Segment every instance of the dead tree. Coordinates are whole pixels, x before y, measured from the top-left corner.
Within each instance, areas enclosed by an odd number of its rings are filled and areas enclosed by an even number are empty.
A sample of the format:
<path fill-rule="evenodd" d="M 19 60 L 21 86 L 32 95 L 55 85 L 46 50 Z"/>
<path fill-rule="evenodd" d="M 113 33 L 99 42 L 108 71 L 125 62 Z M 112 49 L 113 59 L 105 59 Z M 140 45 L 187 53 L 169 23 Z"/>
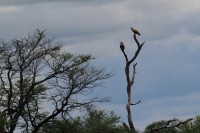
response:
<path fill-rule="evenodd" d="M 132 120 L 131 109 L 131 105 L 136 105 L 140 103 L 141 101 L 136 102 L 138 103 L 132 103 L 131 100 L 131 90 L 134 83 L 136 71 L 136 67 L 137 63 L 135 62 L 145 42 L 141 43 L 138 40 L 136 35 L 141 35 L 136 29 L 132 28 L 131 29 L 133 33 L 133 36 L 134 40 L 136 43 L 137 44 L 137 48 L 135 52 L 134 53 L 133 57 L 130 60 L 128 57 L 125 51 L 125 46 L 123 42 L 120 42 L 120 48 L 124 56 L 126 61 L 125 72 L 127 84 L 127 93 L 128 99 L 126 107 L 127 112 L 128 116 L 128 122 L 129 126 L 127 126 L 124 122 L 123 124 L 126 129 L 128 129 L 128 132 L 131 132 L 136 133 L 136 129 L 135 128 Z M 175 118 L 174 119 L 167 121 L 167 123 L 163 126 L 157 127 L 159 128 L 154 128 L 149 130 L 148 133 L 157 132 L 164 129 L 174 128 L 186 123 L 187 123 L 193 120 L 192 118 L 186 119 L 188 120 L 181 121 Z M 131 68 L 132 65 L 132 70 Z M 132 71 L 132 75 L 131 73 Z"/>
<path fill-rule="evenodd" d="M 131 29 L 133 33 L 133 37 L 135 42 L 136 42 L 137 46 L 137 48 L 135 52 L 134 53 L 133 57 L 130 60 L 128 57 L 125 51 L 125 47 L 123 42 L 120 42 L 120 48 L 124 56 L 126 61 L 125 72 L 127 84 L 127 93 L 128 99 L 126 107 L 127 112 L 128 116 L 127 115 L 128 119 L 129 127 L 131 131 L 136 132 L 132 119 L 131 110 L 131 105 L 135 105 L 139 103 L 140 103 L 140 101 L 136 103 L 132 103 L 131 100 L 131 89 L 134 83 L 135 76 L 136 72 L 136 67 L 137 63 L 135 61 L 137 58 L 145 42 L 141 43 L 138 40 L 136 35 L 140 35 L 138 31 L 132 28 Z M 132 67 L 132 70 L 130 70 L 131 68 L 129 67 Z M 131 71 L 132 73 L 132 74 L 130 73 Z"/>

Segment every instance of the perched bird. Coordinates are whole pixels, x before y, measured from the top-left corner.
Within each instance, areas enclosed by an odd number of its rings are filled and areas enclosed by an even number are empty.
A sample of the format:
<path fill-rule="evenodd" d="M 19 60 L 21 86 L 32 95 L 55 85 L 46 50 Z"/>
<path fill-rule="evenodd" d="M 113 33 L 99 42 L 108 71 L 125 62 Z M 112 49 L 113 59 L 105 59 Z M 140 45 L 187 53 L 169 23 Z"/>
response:
<path fill-rule="evenodd" d="M 134 34 L 138 34 L 140 37 L 140 33 L 135 29 L 131 27 L 131 29 Z"/>
<path fill-rule="evenodd" d="M 125 48 L 125 47 L 123 43 L 124 42 L 120 42 L 120 48 L 123 53 Z"/>

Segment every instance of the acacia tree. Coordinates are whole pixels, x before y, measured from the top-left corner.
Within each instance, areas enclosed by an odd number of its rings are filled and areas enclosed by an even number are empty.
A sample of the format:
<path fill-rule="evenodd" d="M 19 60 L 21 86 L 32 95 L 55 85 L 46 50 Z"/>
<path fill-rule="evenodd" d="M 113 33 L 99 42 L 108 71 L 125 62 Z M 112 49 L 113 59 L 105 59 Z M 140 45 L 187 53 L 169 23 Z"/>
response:
<path fill-rule="evenodd" d="M 94 66 L 92 62 L 93 58 L 89 55 L 78 55 L 76 56 L 62 50 L 63 44 L 54 41 L 53 37 L 46 36 L 44 31 L 35 30 L 37 31 L 32 35 L 18 39 L 14 39 L 9 42 L 2 41 L 0 44 L 0 119 L 1 123 L 0 130 L 3 132 L 13 133 L 17 128 L 21 128 L 22 131 L 35 133 L 39 131 L 43 126 L 57 117 L 61 117 L 66 118 L 70 117 L 70 112 L 79 109 L 84 109 L 89 107 L 96 102 L 103 102 L 109 100 L 106 98 L 89 97 L 88 94 L 96 88 L 102 86 L 102 80 L 109 78 L 111 74 L 105 72 L 104 68 L 100 67 Z"/>

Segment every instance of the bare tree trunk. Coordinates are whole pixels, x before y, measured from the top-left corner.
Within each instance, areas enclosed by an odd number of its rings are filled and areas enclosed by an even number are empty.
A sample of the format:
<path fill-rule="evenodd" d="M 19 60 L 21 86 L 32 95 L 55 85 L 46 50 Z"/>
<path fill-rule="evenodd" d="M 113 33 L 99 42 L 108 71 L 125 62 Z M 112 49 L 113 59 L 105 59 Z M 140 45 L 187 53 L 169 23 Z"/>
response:
<path fill-rule="evenodd" d="M 131 105 L 131 86 L 132 86 L 130 82 L 127 82 L 127 93 L 128 99 L 126 107 L 128 116 L 126 117 L 128 117 L 128 121 L 130 129 L 134 131 L 135 131 L 135 130 L 132 120 L 131 107 L 130 109 Z M 126 74 L 129 73 L 129 67 L 126 67 L 125 72 L 126 70 Z M 133 73 L 134 75 L 133 76 L 135 77 L 135 72 Z M 134 70 L 135 71 L 135 67 Z"/>
<path fill-rule="evenodd" d="M 133 86 L 136 72 L 136 67 L 137 63 L 134 63 L 134 62 L 138 56 L 140 51 L 141 50 L 144 43 L 145 43 L 144 41 L 141 45 L 139 42 L 136 37 L 136 33 L 134 32 L 132 33 L 134 33 L 133 37 L 137 45 L 137 49 L 134 54 L 134 55 L 131 59 L 130 61 L 127 56 L 127 55 L 124 50 L 125 48 L 124 44 L 125 43 L 121 42 L 120 47 L 122 52 L 123 52 L 126 62 L 125 72 L 127 84 L 127 93 L 128 99 L 126 107 L 127 112 L 128 116 L 126 117 L 128 117 L 128 121 L 129 127 L 131 131 L 136 132 L 132 119 L 131 109 L 131 105 L 135 105 L 139 103 L 140 101 L 135 104 L 132 104 L 131 99 L 131 87 Z M 130 66 L 133 66 L 132 71 L 133 72 L 131 76 L 130 71 Z"/>

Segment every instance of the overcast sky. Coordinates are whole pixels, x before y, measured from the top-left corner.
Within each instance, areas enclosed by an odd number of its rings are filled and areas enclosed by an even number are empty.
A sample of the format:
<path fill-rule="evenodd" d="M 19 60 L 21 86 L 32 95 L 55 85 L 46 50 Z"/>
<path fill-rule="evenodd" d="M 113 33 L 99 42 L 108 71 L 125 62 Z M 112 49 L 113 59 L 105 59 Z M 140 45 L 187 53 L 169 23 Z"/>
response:
<path fill-rule="evenodd" d="M 136 128 L 142 130 L 146 124 L 154 121 L 173 118 L 175 117 L 181 119 L 192 117 L 199 115 L 200 109 L 200 60 L 200 16 L 199 0 L 129 0 L 57 0 L 55 3 L 55 0 L 1 0 L 0 7 L 0 39 L 8 40 L 24 36 L 32 33 L 38 28 L 42 30 L 47 29 L 47 33 L 55 36 L 57 41 L 62 41 L 65 45 L 66 50 L 75 54 L 92 54 L 96 59 L 96 64 L 106 67 L 107 71 L 114 71 L 116 75 L 105 82 L 104 87 L 97 91 L 100 96 L 109 96 L 113 98 L 110 103 L 102 104 L 98 107 L 108 110 L 112 110 L 121 116 L 124 121 L 126 121 L 126 112 L 125 107 L 127 100 L 125 87 L 126 85 L 124 71 L 125 60 L 119 48 L 119 42 L 122 41 L 125 43 L 126 51 L 131 56 L 135 49 L 135 44 L 132 37 L 130 27 L 134 26 L 142 34 L 138 39 L 142 42 L 146 42 L 137 61 L 137 72 L 136 79 L 132 94 L 133 102 L 142 101 L 139 105 L 132 107 L 133 118 Z"/>

